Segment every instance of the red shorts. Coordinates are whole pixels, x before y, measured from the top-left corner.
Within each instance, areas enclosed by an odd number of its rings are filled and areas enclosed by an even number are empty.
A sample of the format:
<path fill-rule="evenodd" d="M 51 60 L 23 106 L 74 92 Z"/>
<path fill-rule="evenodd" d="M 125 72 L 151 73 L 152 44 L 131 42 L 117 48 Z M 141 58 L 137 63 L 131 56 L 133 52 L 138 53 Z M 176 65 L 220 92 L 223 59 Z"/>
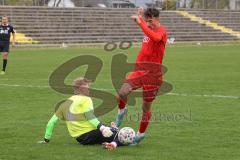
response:
<path fill-rule="evenodd" d="M 146 72 L 142 71 L 136 71 L 132 72 L 128 75 L 126 81 L 124 81 L 132 86 L 132 90 L 137 90 L 135 89 L 142 88 L 143 90 L 143 100 L 147 102 L 152 102 L 155 98 L 157 95 L 158 91 L 161 86 L 162 82 L 162 76 L 151 74 L 146 74 Z"/>

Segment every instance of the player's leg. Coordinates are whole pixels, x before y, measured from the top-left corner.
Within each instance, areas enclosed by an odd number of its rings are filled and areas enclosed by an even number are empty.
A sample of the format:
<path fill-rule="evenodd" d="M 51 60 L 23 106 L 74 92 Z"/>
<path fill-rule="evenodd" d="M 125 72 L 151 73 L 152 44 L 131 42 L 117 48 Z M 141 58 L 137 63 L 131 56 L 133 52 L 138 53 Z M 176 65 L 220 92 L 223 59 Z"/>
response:
<path fill-rule="evenodd" d="M 4 48 L 3 43 L 3 42 L 0 41 L 0 54 L 3 54 L 3 48 L 4 50 L 3 46 Z M 2 76 L 3 72 L 2 69 L 0 73 Z M 3 55 L 1 56 L 3 57 Z M 2 59 L 3 59 L 4 58 L 2 58 Z"/>
<path fill-rule="evenodd" d="M 142 73 L 137 71 L 130 73 L 125 81 L 125 82 L 122 86 L 119 92 L 118 93 L 117 99 L 118 103 L 118 114 L 117 114 L 115 122 L 117 127 L 119 127 L 120 126 L 122 121 L 125 114 L 127 114 L 127 106 L 126 108 L 127 100 L 127 96 L 134 90 L 141 87 L 142 86 L 141 79 Z"/>
<path fill-rule="evenodd" d="M 80 144 L 85 145 L 101 144 L 100 142 L 102 135 L 101 131 L 98 129 L 94 130 L 93 130 L 89 132 L 85 133 L 82 135 L 76 138 L 76 139 Z"/>
<path fill-rule="evenodd" d="M 8 52 L 3 52 L 2 55 L 3 63 L 1 75 L 2 73 L 2 75 L 5 74 L 6 69 L 8 60 Z"/>
<path fill-rule="evenodd" d="M 143 102 L 142 109 L 142 115 L 141 120 L 139 125 L 139 129 L 136 136 L 134 140 L 134 144 L 137 144 L 144 139 L 145 135 L 145 132 L 149 125 L 149 123 L 151 119 L 151 108 L 152 102 Z"/>
<path fill-rule="evenodd" d="M 7 64 L 8 60 L 9 47 L 10 43 L 8 42 L 4 42 L 2 45 L 2 51 L 3 65 L 1 74 L 4 75 L 6 71 Z"/>
<path fill-rule="evenodd" d="M 109 143 L 113 141 L 115 137 L 118 132 L 116 129 L 112 128 L 113 135 L 109 137 L 105 137 L 103 136 L 101 131 L 99 129 L 93 130 L 82 135 L 76 138 L 76 139 L 80 144 L 85 145 L 101 144 L 105 142 L 108 142 Z"/>
<path fill-rule="evenodd" d="M 136 145 L 140 143 L 144 138 L 145 136 L 145 132 L 149 125 L 149 123 L 151 119 L 151 108 L 152 102 L 143 102 L 142 109 L 142 117 L 139 125 L 139 129 L 134 139 L 134 143 L 131 145 Z"/>
<path fill-rule="evenodd" d="M 124 83 L 119 91 L 117 96 L 116 99 L 117 97 L 118 107 L 118 113 L 116 117 L 115 123 L 118 128 L 121 124 L 125 114 L 127 114 L 127 106 L 126 108 L 127 100 L 127 96 L 131 93 L 132 89 L 131 85 L 128 83 Z"/>
<path fill-rule="evenodd" d="M 83 134 L 76 138 L 76 139 L 80 144 L 84 145 L 88 145 L 97 144 L 97 143 L 99 140 L 100 139 L 99 136 L 101 133 L 98 129 L 94 130 L 93 130 L 89 132 Z"/>
<path fill-rule="evenodd" d="M 142 115 L 141 120 L 139 125 L 139 129 L 135 138 L 134 139 L 134 144 L 132 145 L 135 145 L 139 143 L 143 140 L 145 136 L 145 132 L 147 129 L 149 125 L 151 118 L 151 109 L 152 103 L 154 100 L 157 94 L 159 87 L 160 86 L 156 86 L 146 85 L 148 86 L 143 86 L 143 98 L 142 111 Z"/>

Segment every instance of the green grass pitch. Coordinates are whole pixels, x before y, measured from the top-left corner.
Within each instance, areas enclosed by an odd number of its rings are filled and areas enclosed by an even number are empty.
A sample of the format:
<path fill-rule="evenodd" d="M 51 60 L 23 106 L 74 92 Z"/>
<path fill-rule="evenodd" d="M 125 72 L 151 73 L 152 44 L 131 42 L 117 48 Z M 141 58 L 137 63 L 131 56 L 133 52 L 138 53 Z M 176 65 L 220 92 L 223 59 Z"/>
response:
<path fill-rule="evenodd" d="M 172 84 L 174 87 L 171 94 L 158 97 L 153 104 L 153 120 L 146 134 L 145 140 L 138 147 L 123 147 L 113 152 L 109 152 L 101 148 L 101 146 L 81 146 L 73 139 L 69 135 L 64 122 L 59 123 L 55 129 L 51 143 L 47 145 L 37 144 L 37 141 L 42 140 L 47 122 L 53 113 L 55 104 L 70 96 L 58 93 L 49 88 L 48 79 L 53 70 L 68 60 L 76 56 L 89 54 L 99 57 L 104 63 L 102 70 L 93 86 L 97 88 L 109 89 L 113 89 L 110 77 L 110 71 L 111 59 L 113 55 L 122 52 L 128 55 L 129 62 L 134 62 L 138 48 L 133 48 L 127 51 L 117 50 L 111 52 L 107 52 L 100 48 L 54 48 L 33 49 L 23 48 L 13 49 L 10 54 L 7 74 L 0 77 L 0 160 L 30 160 L 34 159 L 45 160 L 49 159 L 54 160 L 81 160 L 116 160 L 131 159 L 146 160 L 150 159 L 155 160 L 240 160 L 240 154 L 239 150 L 240 146 L 240 98 L 239 100 L 240 92 L 240 45 L 218 45 L 216 46 L 167 46 L 164 63 L 168 70 L 165 76 L 166 81 Z M 69 83 L 78 76 L 83 76 L 87 68 L 85 67 L 74 70 L 67 78 L 65 83 Z M 141 99 L 139 98 L 135 106 L 129 106 L 129 110 L 130 116 L 141 112 Z M 116 113 L 116 109 L 111 112 L 99 118 L 104 122 L 109 122 L 113 120 Z M 136 130 L 138 127 L 137 119 L 125 120 L 122 126 L 128 126 L 132 127 Z M 94 99 L 94 104 L 96 105 L 100 102 Z"/>

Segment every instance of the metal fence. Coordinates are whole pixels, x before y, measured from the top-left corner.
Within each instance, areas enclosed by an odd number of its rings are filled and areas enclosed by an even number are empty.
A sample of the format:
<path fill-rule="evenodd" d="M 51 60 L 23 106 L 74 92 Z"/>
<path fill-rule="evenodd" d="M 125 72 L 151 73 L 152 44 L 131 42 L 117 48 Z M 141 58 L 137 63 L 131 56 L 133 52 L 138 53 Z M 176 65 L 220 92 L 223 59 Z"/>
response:
<path fill-rule="evenodd" d="M 142 6 L 145 7 L 154 7 L 161 8 L 164 10 L 190 9 L 215 9 L 236 10 L 240 10 L 240 0 L 0 0 L 0 5 L 22 6 L 38 6 L 59 7 L 97 7 L 130 8 L 134 8 Z"/>

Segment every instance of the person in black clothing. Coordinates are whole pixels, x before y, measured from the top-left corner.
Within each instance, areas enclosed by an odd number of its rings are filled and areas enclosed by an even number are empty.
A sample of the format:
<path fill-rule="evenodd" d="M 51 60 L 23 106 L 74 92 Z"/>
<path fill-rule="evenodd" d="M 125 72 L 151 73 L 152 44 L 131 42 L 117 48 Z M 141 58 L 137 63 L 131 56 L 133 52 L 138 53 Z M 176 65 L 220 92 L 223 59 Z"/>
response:
<path fill-rule="evenodd" d="M 13 40 L 12 45 L 15 46 L 15 32 L 13 26 L 9 25 L 8 22 L 8 18 L 7 16 L 3 16 L 2 19 L 2 24 L 0 26 L 0 53 L 2 53 L 3 61 L 3 65 L 2 72 L 0 74 L 3 75 L 5 74 L 8 58 L 9 49 L 11 33 L 12 33 L 13 37 Z"/>

